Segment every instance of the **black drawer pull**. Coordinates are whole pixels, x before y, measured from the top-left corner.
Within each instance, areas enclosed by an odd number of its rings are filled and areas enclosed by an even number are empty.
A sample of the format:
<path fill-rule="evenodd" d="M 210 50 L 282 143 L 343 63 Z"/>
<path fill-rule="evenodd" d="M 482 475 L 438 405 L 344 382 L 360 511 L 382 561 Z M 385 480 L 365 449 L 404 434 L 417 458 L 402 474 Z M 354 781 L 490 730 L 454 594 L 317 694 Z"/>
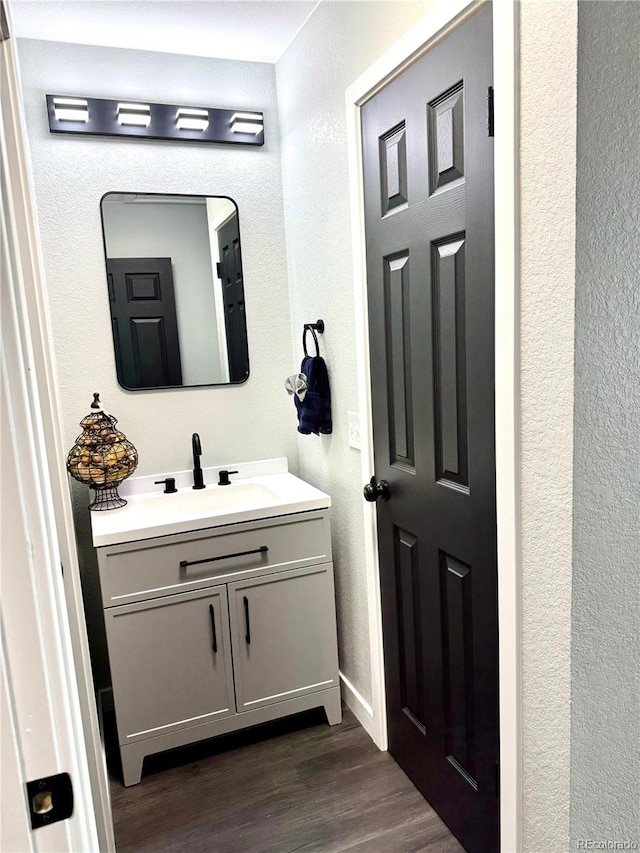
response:
<path fill-rule="evenodd" d="M 247 644 L 251 643 L 250 621 L 249 612 L 249 604 L 248 599 L 245 595 L 243 598 L 245 617 L 245 623 L 246 629 L 245 640 Z"/>
<path fill-rule="evenodd" d="M 217 653 L 217 638 L 215 620 L 214 606 L 210 603 L 209 608 L 210 617 L 212 632 L 212 648 L 214 653 Z"/>
<path fill-rule="evenodd" d="M 189 561 L 183 560 L 179 562 L 180 569 L 190 566 L 239 557 L 253 554 L 269 552 L 268 546 L 262 546 L 257 549 L 214 557 L 199 560 Z"/>

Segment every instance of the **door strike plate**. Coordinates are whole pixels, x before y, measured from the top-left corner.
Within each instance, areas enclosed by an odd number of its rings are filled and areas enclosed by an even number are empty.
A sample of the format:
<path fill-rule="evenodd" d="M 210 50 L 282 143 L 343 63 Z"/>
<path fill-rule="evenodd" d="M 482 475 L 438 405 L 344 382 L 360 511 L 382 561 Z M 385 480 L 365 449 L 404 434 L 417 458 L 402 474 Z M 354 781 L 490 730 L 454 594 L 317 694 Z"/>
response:
<path fill-rule="evenodd" d="M 73 813 L 74 798 L 71 778 L 68 773 L 61 773 L 56 775 L 35 780 L 26 783 L 28 803 L 32 829 L 36 829 L 71 817 Z"/>

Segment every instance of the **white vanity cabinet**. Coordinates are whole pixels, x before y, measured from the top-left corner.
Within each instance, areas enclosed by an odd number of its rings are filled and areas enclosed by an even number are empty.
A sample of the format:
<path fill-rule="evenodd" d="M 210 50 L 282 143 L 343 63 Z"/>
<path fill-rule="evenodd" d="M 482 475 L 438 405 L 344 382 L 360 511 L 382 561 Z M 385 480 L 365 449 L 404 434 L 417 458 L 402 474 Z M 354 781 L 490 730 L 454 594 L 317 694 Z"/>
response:
<path fill-rule="evenodd" d="M 330 725 L 341 721 L 333 576 L 328 513 L 309 512 L 97 548 L 115 709 L 125 786 L 140 782 L 143 756 L 323 705 Z"/>

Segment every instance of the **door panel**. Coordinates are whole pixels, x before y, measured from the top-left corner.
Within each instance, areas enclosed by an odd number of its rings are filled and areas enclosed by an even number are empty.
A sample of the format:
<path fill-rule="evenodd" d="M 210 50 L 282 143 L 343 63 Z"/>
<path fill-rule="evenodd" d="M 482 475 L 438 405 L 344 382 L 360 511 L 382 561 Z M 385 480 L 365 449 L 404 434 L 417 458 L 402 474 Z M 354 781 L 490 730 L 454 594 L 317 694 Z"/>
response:
<path fill-rule="evenodd" d="M 389 416 L 389 455 L 393 464 L 399 464 L 409 470 L 414 468 L 414 446 L 412 370 L 409 329 L 411 313 L 408 254 L 403 253 L 396 257 L 384 259 L 384 278 L 385 324 L 387 335 L 388 369 L 387 376 Z"/>
<path fill-rule="evenodd" d="M 108 608 L 105 613 L 119 740 L 121 745 L 233 715 L 235 710 L 226 587 L 218 586 L 197 592 L 183 593 L 134 604 Z"/>
<path fill-rule="evenodd" d="M 466 377 L 465 278 L 465 237 L 463 233 L 452 240 L 448 239 L 432 246 L 433 264 L 433 319 L 432 326 L 434 361 L 434 415 L 436 466 L 436 479 L 446 485 L 456 484 L 463 488 L 468 488 L 467 396 Z"/>
<path fill-rule="evenodd" d="M 487 4 L 367 103 L 362 110 L 367 266 L 376 478 L 389 481 L 391 500 L 377 505 L 390 752 L 469 851 L 494 851 L 500 848 L 496 770 L 498 758 L 497 603 L 494 414 L 493 144 L 487 133 L 487 92 L 492 83 L 492 11 Z"/>
<path fill-rule="evenodd" d="M 239 712 L 336 686 L 337 658 L 333 581 L 329 563 L 314 567 L 289 571 L 229 585 L 231 628 L 233 640 L 236 693 Z"/>

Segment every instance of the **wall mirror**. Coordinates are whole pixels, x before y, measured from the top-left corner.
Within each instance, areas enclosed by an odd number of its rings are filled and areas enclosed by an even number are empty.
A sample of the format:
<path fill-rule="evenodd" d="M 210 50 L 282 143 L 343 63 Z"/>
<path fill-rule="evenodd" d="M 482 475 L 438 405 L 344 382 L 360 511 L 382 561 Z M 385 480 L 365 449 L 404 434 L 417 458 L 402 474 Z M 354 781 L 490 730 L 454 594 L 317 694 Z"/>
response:
<path fill-rule="evenodd" d="M 249 376 L 249 366 L 241 252 L 237 204 L 229 197 L 216 197 L 110 192 L 102 198 L 101 205 L 106 269 L 116 367 L 119 384 L 127 390 L 136 390 L 241 383 Z"/>

